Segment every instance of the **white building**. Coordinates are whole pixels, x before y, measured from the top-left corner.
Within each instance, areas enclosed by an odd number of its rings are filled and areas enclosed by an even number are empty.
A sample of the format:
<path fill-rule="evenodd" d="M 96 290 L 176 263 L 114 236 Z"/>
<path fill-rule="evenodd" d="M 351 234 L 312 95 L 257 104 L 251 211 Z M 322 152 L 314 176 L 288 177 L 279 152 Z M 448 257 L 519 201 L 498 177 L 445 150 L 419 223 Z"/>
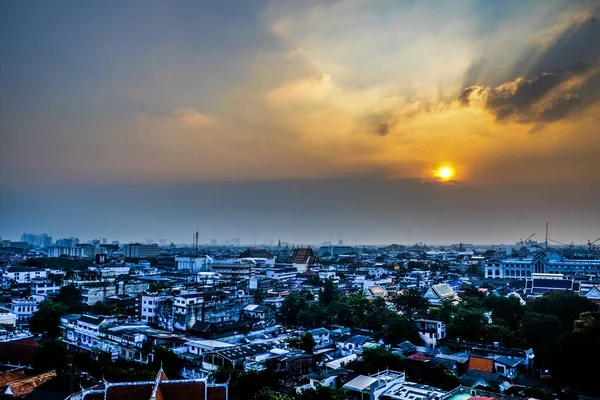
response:
<path fill-rule="evenodd" d="M 157 314 L 157 309 L 159 304 L 166 299 L 170 297 L 166 295 L 161 295 L 157 293 L 142 293 L 140 297 L 140 319 L 145 322 L 158 323 Z"/>
<path fill-rule="evenodd" d="M 47 278 L 49 272 L 40 268 L 29 267 L 23 266 L 11 266 L 6 269 L 6 274 L 7 278 L 21 284 L 25 283 L 29 283 L 32 279 L 37 278 Z"/>
<path fill-rule="evenodd" d="M 175 258 L 177 270 L 186 270 L 190 272 L 190 273 L 207 272 L 211 271 L 211 267 L 213 263 L 213 259 L 208 256 L 195 257 L 189 256 L 177 256 Z"/>
<path fill-rule="evenodd" d="M 28 324 L 31 317 L 38 309 L 38 304 L 35 300 L 23 299 L 12 299 L 10 306 L 10 312 L 16 316 L 16 324 L 21 325 Z"/>
<path fill-rule="evenodd" d="M 531 278 L 532 274 L 536 273 L 565 274 L 565 275 L 574 274 L 580 275 L 587 274 L 600 274 L 600 260 L 596 259 L 582 260 L 565 258 L 556 251 L 546 254 L 540 250 L 529 257 L 523 258 L 509 258 L 501 260 L 491 260 L 484 263 L 484 273 L 486 278 L 499 278 L 524 279 Z"/>
<path fill-rule="evenodd" d="M 429 348 L 435 348 L 438 344 L 438 340 L 446 338 L 446 326 L 440 321 L 420 319 L 415 321 L 415 324 L 419 335 Z"/>
<path fill-rule="evenodd" d="M 33 294 L 45 296 L 59 293 L 60 289 L 62 286 L 62 282 L 41 278 L 35 278 L 31 280 L 31 293 Z"/>
<path fill-rule="evenodd" d="M 0 311 L 0 327 L 4 325 L 5 326 L 13 326 L 13 328 L 16 324 L 16 320 L 17 316 L 13 313 Z"/>
<path fill-rule="evenodd" d="M 297 268 L 290 264 L 278 264 L 273 267 L 266 268 L 266 278 L 270 279 L 274 279 L 279 281 L 291 279 L 295 278 L 299 274 Z"/>

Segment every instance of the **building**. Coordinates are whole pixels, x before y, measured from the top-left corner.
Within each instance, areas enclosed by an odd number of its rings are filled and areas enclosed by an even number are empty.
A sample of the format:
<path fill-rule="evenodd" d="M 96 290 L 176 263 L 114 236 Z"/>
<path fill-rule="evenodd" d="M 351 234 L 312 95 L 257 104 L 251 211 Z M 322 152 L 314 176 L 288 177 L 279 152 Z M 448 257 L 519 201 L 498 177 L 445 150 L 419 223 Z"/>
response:
<path fill-rule="evenodd" d="M 459 300 L 457 293 L 453 290 L 451 286 L 445 283 L 431 286 L 427 291 L 424 296 L 428 300 L 431 305 L 439 305 L 446 301 L 450 301 L 456 304 Z"/>
<path fill-rule="evenodd" d="M 126 244 L 122 246 L 122 251 L 124 256 L 128 258 L 146 258 L 157 257 L 160 251 L 158 244 L 148 244 L 132 243 L 130 244 Z"/>
<path fill-rule="evenodd" d="M 415 321 L 415 326 L 416 324 L 418 334 L 428 347 L 434 348 L 438 345 L 438 341 L 446 337 L 446 328 L 445 324 L 440 321 L 420 319 Z"/>
<path fill-rule="evenodd" d="M 566 278 L 561 274 L 553 274 L 533 273 L 531 277 L 526 280 L 525 292 L 530 297 L 539 297 L 550 291 L 569 291 L 578 294 L 580 293 L 580 282 Z"/>
<path fill-rule="evenodd" d="M 195 256 L 177 256 L 175 258 L 176 266 L 177 270 L 186 270 L 190 273 L 210 272 L 213 263 L 213 259 L 208 256 L 203 256 L 199 257 Z"/>
<path fill-rule="evenodd" d="M 267 279 L 273 279 L 277 281 L 282 281 L 290 279 L 294 279 L 298 274 L 298 269 L 294 265 L 290 264 L 277 264 L 272 267 L 268 267 L 266 270 L 266 275 L 265 275 Z"/>
<path fill-rule="evenodd" d="M 14 313 L 10 312 L 5 312 L 1 310 L 0 311 L 0 327 L 3 326 L 12 326 L 12 327 L 16 326 L 16 321 L 17 317 Z"/>
<path fill-rule="evenodd" d="M 315 349 L 323 348 L 329 346 L 333 343 L 330 337 L 330 331 L 325 328 L 315 328 L 317 329 L 312 329 L 308 331 L 312 335 L 315 342 Z"/>
<path fill-rule="evenodd" d="M 22 367 L 19 367 L 0 373 L 0 396 L 8 398 L 30 398 L 29 396 L 37 388 L 57 376 L 55 369 L 39 374 L 34 375 L 30 369 Z M 37 398 L 37 396 L 32 397 Z"/>
<path fill-rule="evenodd" d="M 318 259 L 311 248 L 295 248 L 292 255 L 288 258 L 287 263 L 292 264 L 297 270 L 301 272 L 305 272 L 313 266 L 319 265 Z"/>
<path fill-rule="evenodd" d="M 28 233 L 24 233 L 21 237 L 21 242 L 24 242 L 33 247 L 47 247 L 52 245 L 52 237 L 45 233 L 38 235 Z"/>
<path fill-rule="evenodd" d="M 8 266 L 5 274 L 9 280 L 22 284 L 31 282 L 32 279 L 37 278 L 47 278 L 48 274 L 48 271 L 40 268 L 31 267 L 23 266 Z"/>
<path fill-rule="evenodd" d="M 430 400 L 442 398 L 447 392 L 437 388 L 406 381 L 404 373 L 390 370 L 386 370 L 370 376 L 360 375 L 350 381 L 343 386 L 344 389 L 365 399 L 374 400 L 384 399 L 389 400 Z"/>
<path fill-rule="evenodd" d="M 486 278 L 498 278 L 525 279 L 532 276 L 533 273 L 542 274 L 546 273 L 555 274 L 573 275 L 596 274 L 600 274 L 600 259 L 594 259 L 583 260 L 577 259 L 569 259 L 554 251 L 548 254 L 539 250 L 530 257 L 522 258 L 510 258 L 499 260 L 491 260 L 484 263 L 484 273 Z"/>
<path fill-rule="evenodd" d="M 249 279 L 255 275 L 256 263 L 249 260 L 240 260 L 238 261 L 229 261 L 223 263 L 216 261 L 212 264 L 212 271 L 221 275 L 222 279 L 234 282 L 237 282 Z"/>
<path fill-rule="evenodd" d="M 209 383 L 207 378 L 174 380 L 169 380 L 161 368 L 158 372 L 154 381 L 131 382 L 119 383 L 106 382 L 91 388 L 85 389 L 69 396 L 66 400 L 121 400 L 125 399 L 138 400 L 228 400 L 228 383 L 221 384 Z"/>
<path fill-rule="evenodd" d="M 62 286 L 62 282 L 43 278 L 32 278 L 31 281 L 31 293 L 38 295 L 46 296 L 59 293 L 60 289 Z"/>
<path fill-rule="evenodd" d="M 38 309 L 38 304 L 35 300 L 25 299 L 13 299 L 10 304 L 10 312 L 16 316 L 16 325 L 24 325 L 28 324 L 31 317 Z"/>
<path fill-rule="evenodd" d="M 271 352 L 272 346 L 265 343 L 258 343 L 253 344 L 222 348 L 209 352 L 204 353 L 202 360 L 202 366 L 204 370 L 213 371 L 221 367 L 241 368 L 245 368 L 247 364 L 251 363 L 253 364 L 263 362 L 271 357 Z"/>
<path fill-rule="evenodd" d="M 249 304 L 242 309 L 242 315 L 247 318 L 251 319 L 255 319 L 265 321 L 269 319 L 274 319 L 274 315 L 273 311 L 271 307 L 260 305 L 253 304 Z"/>
<path fill-rule="evenodd" d="M 104 302 L 109 298 L 118 295 L 123 295 L 136 296 L 140 293 L 148 289 L 150 284 L 147 282 L 135 280 L 122 280 L 120 281 L 111 281 L 75 282 L 81 291 L 82 298 L 82 302 L 88 305 L 92 306 L 99 301 Z"/>
<path fill-rule="evenodd" d="M 160 294 L 144 293 L 140 295 L 141 321 L 153 322 L 163 329 L 170 331 L 179 331 L 184 332 L 190 330 L 197 323 L 215 323 L 239 320 L 244 307 L 249 304 L 252 298 L 251 296 L 239 296 L 233 293 L 222 291 L 209 291 L 203 292 L 183 291 L 178 294 Z"/>

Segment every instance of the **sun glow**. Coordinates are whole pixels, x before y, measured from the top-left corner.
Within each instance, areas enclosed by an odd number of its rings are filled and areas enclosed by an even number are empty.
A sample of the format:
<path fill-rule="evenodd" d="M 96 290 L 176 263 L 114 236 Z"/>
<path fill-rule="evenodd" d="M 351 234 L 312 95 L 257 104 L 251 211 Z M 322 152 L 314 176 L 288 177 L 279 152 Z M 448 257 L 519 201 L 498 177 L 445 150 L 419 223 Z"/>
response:
<path fill-rule="evenodd" d="M 454 170 L 450 167 L 445 166 L 440 168 L 436 171 L 436 176 L 441 179 L 441 180 L 446 181 L 450 180 L 454 175 Z"/>

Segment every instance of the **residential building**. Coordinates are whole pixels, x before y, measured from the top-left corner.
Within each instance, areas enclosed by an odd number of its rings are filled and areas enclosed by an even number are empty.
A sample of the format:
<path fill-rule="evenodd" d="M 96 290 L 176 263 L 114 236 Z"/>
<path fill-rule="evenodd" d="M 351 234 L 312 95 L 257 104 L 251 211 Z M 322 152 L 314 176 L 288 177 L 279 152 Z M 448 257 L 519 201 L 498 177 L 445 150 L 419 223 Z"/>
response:
<path fill-rule="evenodd" d="M 60 289 L 62 286 L 62 282 L 43 278 L 32 278 L 31 281 L 31 293 L 33 294 L 45 296 L 59 293 Z"/>
<path fill-rule="evenodd" d="M 221 367 L 241 368 L 245 368 L 246 364 L 250 363 L 263 362 L 271 356 L 270 350 L 274 347 L 265 343 L 257 343 L 255 344 L 243 345 L 218 349 L 214 351 L 204 353 L 202 360 L 202 366 L 204 370 L 213 371 Z"/>
<path fill-rule="evenodd" d="M 277 281 L 282 281 L 296 278 L 299 272 L 297 268 L 292 264 L 275 264 L 275 266 L 266 269 L 266 279 L 273 279 Z"/>
<path fill-rule="evenodd" d="M 255 275 L 255 270 L 256 266 L 255 262 L 248 260 L 240 260 L 223 262 L 215 260 L 212 265 L 212 272 L 220 274 L 223 280 L 237 282 L 249 279 Z"/>
<path fill-rule="evenodd" d="M 150 284 L 147 282 L 135 280 L 123 280 L 119 281 L 111 281 L 74 282 L 81 289 L 82 302 L 88 305 L 92 306 L 99 301 L 105 302 L 109 298 L 116 295 L 124 295 L 137 296 L 137 294 L 148 289 Z"/>
<path fill-rule="evenodd" d="M 265 321 L 270 319 L 274 319 L 274 314 L 272 308 L 268 306 L 252 304 L 249 304 L 242 309 L 242 315 L 247 318 L 251 319 L 255 319 Z"/>
<path fill-rule="evenodd" d="M 186 270 L 190 273 L 210 272 L 213 263 L 213 259 L 208 256 L 177 256 L 175 258 L 176 266 L 177 270 Z"/>
<path fill-rule="evenodd" d="M 421 319 L 415 321 L 415 326 L 416 324 L 418 334 L 428 347 L 434 348 L 438 345 L 438 341 L 446 337 L 446 327 L 444 323 L 440 321 Z"/>
<path fill-rule="evenodd" d="M 23 266 L 10 266 L 6 268 L 6 272 L 5 274 L 9 280 L 22 284 L 31 282 L 32 279 L 37 278 L 47 278 L 48 274 L 47 270 L 40 268 L 31 267 Z"/>
<path fill-rule="evenodd" d="M 16 326 L 17 315 L 11 312 L 6 312 L 0 309 L 0 328 L 3 326 L 12 326 L 12 327 Z"/>
<path fill-rule="evenodd" d="M 330 338 L 330 331 L 325 328 L 318 328 L 316 329 L 312 329 L 308 331 L 312 335 L 315 342 L 315 349 L 320 349 L 329 346 L 333 344 L 332 340 Z"/>
<path fill-rule="evenodd" d="M 34 300 L 26 299 L 12 299 L 10 305 L 10 312 L 16 316 L 16 325 L 24 325 L 28 324 L 31 317 L 38 309 L 38 302 Z"/>
<path fill-rule="evenodd" d="M 370 376 L 360 375 L 345 384 L 343 388 L 350 392 L 358 395 L 362 398 L 372 400 L 386 399 L 387 400 L 429 400 L 437 398 L 442 398 L 447 392 L 437 388 L 406 381 L 404 373 L 390 370 L 386 370 Z"/>
<path fill-rule="evenodd" d="M 342 337 L 336 341 L 337 346 L 340 350 L 340 354 L 344 356 L 348 356 L 352 354 L 362 354 L 363 350 L 363 346 L 372 339 L 368 336 L 362 335 L 354 335 L 350 336 L 346 335 L 345 337 Z"/>

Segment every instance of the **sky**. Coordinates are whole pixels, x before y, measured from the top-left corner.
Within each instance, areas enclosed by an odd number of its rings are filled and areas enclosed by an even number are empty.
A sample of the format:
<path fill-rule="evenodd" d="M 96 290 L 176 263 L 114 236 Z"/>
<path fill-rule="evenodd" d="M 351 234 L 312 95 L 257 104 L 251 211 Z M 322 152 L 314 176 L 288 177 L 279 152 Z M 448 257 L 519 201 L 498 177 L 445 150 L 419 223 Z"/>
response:
<path fill-rule="evenodd" d="M 23 232 L 50 233 L 56 238 L 72 236 L 138 241 L 149 238 L 188 243 L 198 228 L 201 241 L 236 237 L 239 225 L 242 244 L 282 240 L 306 244 L 341 239 L 347 244 L 430 243 L 513 243 L 534 233 L 542 241 L 548 221 L 551 239 L 579 243 L 600 237 L 600 4 L 594 0 L 448 0 L 249 1 L 59 0 L 50 2 L 7 0 L 0 4 L 0 237 L 17 240 Z"/>

